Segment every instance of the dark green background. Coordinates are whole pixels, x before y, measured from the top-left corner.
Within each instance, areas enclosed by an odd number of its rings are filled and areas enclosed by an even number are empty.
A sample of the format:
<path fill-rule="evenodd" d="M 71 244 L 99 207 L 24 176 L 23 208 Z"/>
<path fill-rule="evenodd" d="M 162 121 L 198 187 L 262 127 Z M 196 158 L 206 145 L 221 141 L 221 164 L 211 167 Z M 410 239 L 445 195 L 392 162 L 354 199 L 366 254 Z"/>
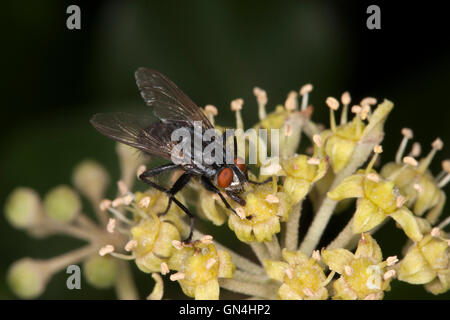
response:
<path fill-rule="evenodd" d="M 288 92 L 307 82 L 313 83 L 315 87 L 311 100 L 315 107 L 314 119 L 327 123 L 327 109 L 322 101 L 328 96 L 339 96 L 345 90 L 349 90 L 356 101 L 369 95 L 394 101 L 396 106 L 387 123 L 383 157 L 385 161 L 392 160 L 401 138 L 400 131 L 403 126 L 411 127 L 426 151 L 434 138 L 440 136 L 445 142 L 450 141 L 448 90 L 450 79 L 450 49 L 445 12 L 438 1 L 427 1 L 426 7 L 419 7 L 410 2 L 403 4 L 356 1 L 107 1 L 11 1 L 2 1 L 1 68 L 0 201 L 2 207 L 7 194 L 16 186 L 30 186 L 43 194 L 57 184 L 70 183 L 71 170 L 82 159 L 93 158 L 103 163 L 117 180 L 118 170 L 112 142 L 96 132 L 87 121 L 93 113 L 104 111 L 148 112 L 136 89 L 133 72 L 139 66 L 152 67 L 167 75 L 185 91 L 198 105 L 213 104 L 219 108 L 221 124 L 232 124 L 234 116 L 229 109 L 229 102 L 239 96 L 245 99 L 243 119 L 248 127 L 257 120 L 256 104 L 251 89 L 257 85 L 267 90 L 270 108 L 284 101 Z M 24 256 L 50 257 L 78 246 L 78 242 L 59 237 L 37 241 L 10 227 L 1 215 L 0 220 L 0 299 L 15 298 L 5 283 L 5 273 L 10 263 Z M 113 290 L 101 291 L 92 289 L 83 281 L 83 291 L 70 291 L 65 288 L 65 273 L 60 273 L 49 284 L 43 299 L 114 298 Z M 390 222 L 385 229 L 376 235 L 386 255 L 397 254 L 404 241 L 402 233 Z M 395 281 L 387 298 L 435 298 L 419 286 L 413 286 Z M 82 13 L 82 30 L 66 30 L 66 6 L 76 3 L 80 5 Z M 381 5 L 382 30 L 366 29 L 366 7 L 374 3 Z M 142 297 L 151 290 L 153 282 L 148 275 L 135 271 Z M 338 217 L 327 232 L 332 236 L 346 219 Z M 435 172 L 439 171 L 440 161 L 449 154 L 447 146 L 432 166 Z M 448 299 L 450 294 L 436 297 Z M 233 239 L 226 239 L 230 243 L 238 243 Z M 175 284 L 168 284 L 179 292 Z M 227 234 L 220 229 L 218 235 Z"/>

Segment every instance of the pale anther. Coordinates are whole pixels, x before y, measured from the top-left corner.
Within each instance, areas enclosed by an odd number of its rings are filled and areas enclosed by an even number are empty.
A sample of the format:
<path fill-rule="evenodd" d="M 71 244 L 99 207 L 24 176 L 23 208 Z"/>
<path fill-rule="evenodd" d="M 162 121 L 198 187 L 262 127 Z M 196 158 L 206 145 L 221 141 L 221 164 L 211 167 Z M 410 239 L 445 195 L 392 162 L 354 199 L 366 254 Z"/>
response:
<path fill-rule="evenodd" d="M 329 97 L 326 99 L 326 103 L 329 108 L 333 110 L 337 110 L 339 107 L 339 101 L 333 97 Z"/>
<path fill-rule="evenodd" d="M 394 265 L 399 261 L 397 257 L 398 256 L 391 256 L 386 259 L 387 265 L 389 267 Z"/>
<path fill-rule="evenodd" d="M 234 100 L 231 102 L 231 110 L 234 111 L 242 110 L 243 104 L 244 103 L 243 99 L 239 98 Z"/>
<path fill-rule="evenodd" d="M 342 94 L 341 99 L 342 104 L 346 105 L 350 104 L 351 101 L 351 97 L 349 92 L 347 91 Z"/>
<path fill-rule="evenodd" d="M 168 266 L 166 262 L 162 262 L 160 266 L 160 271 L 162 275 L 165 275 L 169 273 L 170 271 Z"/>
<path fill-rule="evenodd" d="M 417 160 L 412 157 L 408 156 L 407 156 L 403 158 L 403 163 L 407 164 L 411 166 L 416 167 L 418 164 Z"/>
<path fill-rule="evenodd" d="M 211 266 L 212 268 L 217 261 L 215 260 L 217 259 L 212 258 L 211 258 L 207 260 L 205 265 L 207 270 L 211 269 Z"/>
<path fill-rule="evenodd" d="M 173 274 L 170 276 L 170 280 L 173 281 L 181 280 L 185 278 L 185 274 L 181 272 L 176 272 L 178 273 Z"/>
<path fill-rule="evenodd" d="M 313 89 L 313 88 L 312 84 L 307 84 L 303 85 L 299 91 L 300 95 L 302 95 L 302 96 L 312 91 Z"/>
<path fill-rule="evenodd" d="M 273 204 L 274 203 L 279 203 L 279 199 L 276 195 L 270 194 L 266 196 L 265 200 L 269 203 Z"/>
<path fill-rule="evenodd" d="M 104 256 L 113 252 L 114 252 L 114 246 L 113 246 L 109 244 L 107 245 L 106 245 L 101 248 L 100 247 L 99 254 L 100 256 Z"/>
<path fill-rule="evenodd" d="M 137 240 L 133 239 L 129 241 L 128 241 L 125 246 L 124 249 L 128 252 L 132 251 L 138 244 Z"/>
<path fill-rule="evenodd" d="M 109 218 L 106 228 L 108 233 L 114 233 L 116 225 L 116 219 L 113 218 Z"/>

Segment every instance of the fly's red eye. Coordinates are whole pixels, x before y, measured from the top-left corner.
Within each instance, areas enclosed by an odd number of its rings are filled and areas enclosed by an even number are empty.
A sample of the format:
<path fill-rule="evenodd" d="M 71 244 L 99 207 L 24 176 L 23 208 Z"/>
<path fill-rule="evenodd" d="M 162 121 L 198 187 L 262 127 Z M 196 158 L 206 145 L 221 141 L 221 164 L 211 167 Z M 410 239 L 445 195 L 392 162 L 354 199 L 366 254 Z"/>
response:
<path fill-rule="evenodd" d="M 245 164 L 243 160 L 240 158 L 235 158 L 234 161 L 237 167 L 244 173 L 246 173 L 247 169 Z"/>
<path fill-rule="evenodd" d="M 221 170 L 217 177 L 217 183 L 220 188 L 226 188 L 230 185 L 233 180 L 233 173 L 232 169 L 228 168 L 225 168 Z"/>

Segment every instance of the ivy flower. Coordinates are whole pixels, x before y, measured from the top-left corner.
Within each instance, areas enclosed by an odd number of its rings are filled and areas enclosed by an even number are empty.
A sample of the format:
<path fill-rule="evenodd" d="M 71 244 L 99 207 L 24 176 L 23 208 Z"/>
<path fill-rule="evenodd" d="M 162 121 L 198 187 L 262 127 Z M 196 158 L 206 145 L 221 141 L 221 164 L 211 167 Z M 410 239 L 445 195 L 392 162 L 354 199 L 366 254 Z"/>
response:
<path fill-rule="evenodd" d="M 402 158 L 407 141 L 412 138 L 412 130 L 405 128 L 401 131 L 404 136 L 396 157 L 396 161 L 388 163 L 383 167 L 380 174 L 384 177 L 393 180 L 403 194 L 405 194 L 408 200 L 408 205 L 416 215 L 421 216 L 427 211 L 427 219 L 433 224 L 437 221 L 444 206 L 446 198 L 445 193 L 440 189 L 448 183 L 447 175 L 450 170 L 449 161 L 443 161 L 443 172 L 436 178 L 432 175 L 428 168 L 436 152 L 442 149 L 443 145 L 442 141 L 438 138 L 432 144 L 432 149 L 428 155 L 419 161 L 415 160 L 413 156 L 418 156 L 420 153 L 420 147 L 414 146 L 409 156 Z"/>
<path fill-rule="evenodd" d="M 162 263 L 166 263 L 174 251 L 172 244 L 174 240 L 179 241 L 181 237 L 180 232 L 175 223 L 176 219 L 169 220 L 169 217 L 164 216 L 160 218 L 156 215 L 154 210 L 148 210 L 148 208 L 158 208 L 158 201 L 152 202 L 149 196 L 143 196 L 143 194 L 138 194 L 136 200 L 140 203 L 146 202 L 147 211 L 139 207 L 134 208 L 134 212 L 140 212 L 135 215 L 140 217 L 137 225 L 132 227 L 130 231 L 131 235 L 131 239 L 129 243 L 129 247 L 135 257 L 135 261 L 138 268 L 147 273 L 158 272 L 160 271 Z"/>
<path fill-rule="evenodd" d="M 350 101 L 349 97 L 343 97 L 342 101 L 344 106 L 341 116 L 341 124 L 337 126 L 334 112 L 339 109 L 340 104 L 338 100 L 332 97 L 326 98 L 326 103 L 330 110 L 330 129 L 322 131 L 321 137 L 324 142 L 324 152 L 329 157 L 332 169 L 336 174 L 340 171 L 349 163 L 356 145 L 376 127 L 382 127 L 387 117 L 393 106 L 391 102 L 386 100 L 376 108 L 372 114 L 370 106 L 376 104 L 375 98 L 367 98 L 361 101 L 361 106 L 355 105 L 351 108 L 351 112 L 355 114 L 353 121 L 347 122 L 347 111 Z M 362 120 L 368 120 L 367 124 Z"/>
<path fill-rule="evenodd" d="M 171 281 L 178 281 L 184 293 L 188 296 L 193 297 L 197 300 L 217 300 L 219 297 L 219 285 L 218 278 L 232 278 L 235 267 L 231 260 L 230 254 L 223 250 L 217 250 L 215 246 L 207 240 L 205 235 L 204 239 L 192 243 L 188 246 L 177 246 L 178 248 L 171 257 L 168 263 L 169 268 L 178 271 L 170 276 Z"/>
<path fill-rule="evenodd" d="M 427 284 L 426 288 L 435 294 L 445 292 L 449 287 L 449 274 L 450 270 L 448 252 L 449 241 L 433 235 L 437 228 L 434 228 L 431 233 L 427 235 L 420 241 L 410 247 L 398 267 L 398 279 L 413 284 Z"/>
<path fill-rule="evenodd" d="M 324 159 L 319 159 L 315 157 L 309 157 L 305 155 L 300 155 L 290 158 L 282 163 L 282 167 L 286 175 L 283 186 L 283 190 L 289 197 L 292 203 L 295 204 L 301 201 L 309 191 L 313 183 L 323 177 L 327 171 L 328 165 L 327 161 Z"/>
<path fill-rule="evenodd" d="M 384 291 L 390 290 L 389 282 L 395 274 L 395 270 L 390 270 L 386 271 L 386 267 L 392 266 L 397 261 L 396 257 L 389 257 L 386 261 L 382 262 L 382 253 L 380 248 L 376 241 L 368 234 L 362 234 L 355 254 L 345 249 L 340 249 L 322 250 L 322 258 L 324 262 L 331 270 L 340 274 L 340 278 L 333 282 L 334 292 L 333 299 L 355 300 L 356 299 L 382 299 L 384 295 Z"/>
<path fill-rule="evenodd" d="M 325 275 L 323 269 L 316 259 L 307 257 L 306 255 L 299 251 L 294 252 L 283 249 L 282 256 L 286 262 L 282 261 L 266 260 L 264 264 L 265 269 L 270 278 L 282 282 L 278 292 L 278 298 L 285 300 L 324 300 L 328 298 L 328 292 L 325 286 L 328 284 L 329 280 Z"/>
<path fill-rule="evenodd" d="M 271 241 L 274 234 L 280 232 L 280 222 L 286 221 L 292 208 L 290 200 L 286 194 L 282 192 L 275 192 L 271 185 L 258 185 L 251 191 L 246 194 L 244 198 L 246 202 L 245 207 L 235 207 L 237 214 L 229 214 L 228 226 L 234 231 L 239 240 L 245 242 L 256 241 L 260 242 L 265 241 Z"/>
<path fill-rule="evenodd" d="M 228 212 L 226 211 L 229 209 L 224 208 L 222 201 L 218 195 L 207 190 L 199 186 L 198 191 L 197 189 L 198 195 L 198 210 L 200 215 L 201 215 L 216 225 L 221 225 L 226 222 Z"/>
<path fill-rule="evenodd" d="M 354 175 L 347 177 L 336 187 L 327 194 L 329 198 L 338 201 L 349 198 L 358 198 L 357 208 L 353 218 L 353 233 L 360 233 L 369 231 L 379 225 L 389 216 L 395 220 L 409 237 L 415 241 L 419 241 L 423 238 L 420 229 L 419 224 L 414 216 L 405 205 L 405 197 L 401 195 L 393 181 L 385 180 L 376 173 L 371 168 L 376 159 L 378 153 L 381 152 L 380 146 L 375 146 L 375 155 L 366 170 L 360 170 Z"/>

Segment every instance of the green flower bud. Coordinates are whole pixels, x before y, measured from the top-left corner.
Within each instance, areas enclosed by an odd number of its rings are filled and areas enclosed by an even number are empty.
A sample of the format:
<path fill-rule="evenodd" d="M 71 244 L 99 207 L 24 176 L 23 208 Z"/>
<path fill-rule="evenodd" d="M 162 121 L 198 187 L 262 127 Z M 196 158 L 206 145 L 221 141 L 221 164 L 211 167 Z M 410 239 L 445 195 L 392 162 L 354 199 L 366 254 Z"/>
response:
<path fill-rule="evenodd" d="M 47 274 L 40 266 L 38 262 L 30 258 L 24 258 L 15 262 L 10 268 L 8 272 L 7 279 L 8 284 L 15 294 L 21 298 L 28 299 L 34 298 L 40 295 L 44 291 L 48 278 Z"/>
<path fill-rule="evenodd" d="M 85 160 L 77 165 L 74 170 L 72 178 L 75 186 L 80 192 L 92 201 L 99 201 L 103 196 L 106 188 L 109 182 L 109 176 L 105 169 L 98 163 L 94 161 L 90 160 Z"/>
<path fill-rule="evenodd" d="M 11 193 L 6 201 L 5 210 L 5 214 L 7 219 L 14 227 L 19 228 L 27 228 L 31 226 L 36 223 L 41 215 L 42 211 L 42 207 L 40 199 L 36 192 L 34 190 L 27 188 L 17 188 Z"/>
<path fill-rule="evenodd" d="M 47 194 L 44 199 L 44 208 L 47 214 L 51 219 L 62 222 L 68 222 L 74 219 L 75 216 L 80 212 L 81 208 L 81 202 L 79 197 L 77 193 L 73 191 L 70 187 L 63 185 L 56 187 L 49 192 Z"/>
<path fill-rule="evenodd" d="M 117 276 L 117 264 L 113 257 L 108 256 L 104 256 L 94 255 L 89 258 L 85 261 L 83 265 L 84 275 L 88 283 L 95 287 L 100 289 L 104 289 L 109 288 L 113 286 L 116 280 Z"/>

